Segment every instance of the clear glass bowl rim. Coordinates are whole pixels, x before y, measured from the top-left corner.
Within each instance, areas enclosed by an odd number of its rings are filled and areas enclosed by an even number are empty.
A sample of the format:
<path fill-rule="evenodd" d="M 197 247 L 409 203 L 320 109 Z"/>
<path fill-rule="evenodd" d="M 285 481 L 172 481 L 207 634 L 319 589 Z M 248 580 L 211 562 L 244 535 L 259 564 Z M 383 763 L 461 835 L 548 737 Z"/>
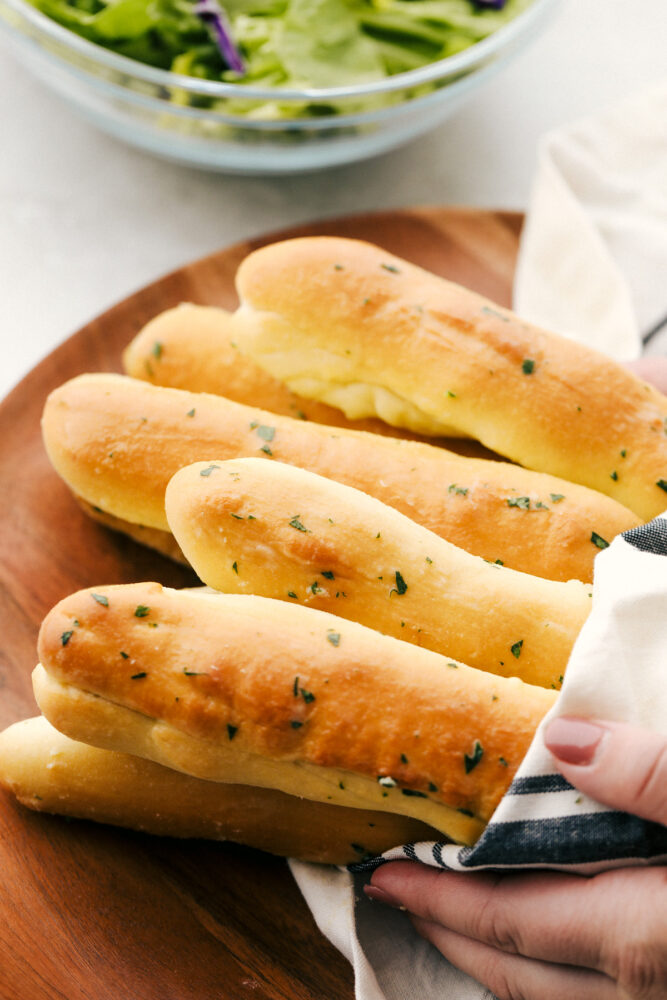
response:
<path fill-rule="evenodd" d="M 248 85 L 198 79 L 153 67 L 113 52 L 85 39 L 59 24 L 23 0 L 0 0 L 0 13 L 3 5 L 28 21 L 42 35 L 50 36 L 65 47 L 107 69 L 133 79 L 170 89 L 176 87 L 190 93 L 219 99 L 272 100 L 320 103 L 377 95 L 417 86 L 469 71 L 497 54 L 504 46 L 532 29 L 533 25 L 557 4 L 557 0 L 533 0 L 530 6 L 505 25 L 485 38 L 461 52 L 422 67 L 376 81 L 346 87 L 290 89 L 253 87 Z"/>

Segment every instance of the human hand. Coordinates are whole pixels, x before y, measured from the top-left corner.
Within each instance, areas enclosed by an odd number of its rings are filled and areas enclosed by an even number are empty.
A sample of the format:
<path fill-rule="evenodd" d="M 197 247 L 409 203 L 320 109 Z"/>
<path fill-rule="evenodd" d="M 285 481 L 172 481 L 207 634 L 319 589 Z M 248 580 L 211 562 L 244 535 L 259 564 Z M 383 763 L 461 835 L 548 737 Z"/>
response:
<path fill-rule="evenodd" d="M 446 872 L 408 861 L 387 863 L 374 873 L 366 892 L 372 898 L 407 910 L 415 929 L 456 966 L 484 984 L 502 1000 L 664 1000 L 667 995 L 667 867 L 617 869 L 588 878 L 558 873 L 482 874 Z M 578 789 L 609 806 L 667 825 L 667 739 L 625 724 L 557 718 L 547 728 L 545 740 L 561 773 Z"/>

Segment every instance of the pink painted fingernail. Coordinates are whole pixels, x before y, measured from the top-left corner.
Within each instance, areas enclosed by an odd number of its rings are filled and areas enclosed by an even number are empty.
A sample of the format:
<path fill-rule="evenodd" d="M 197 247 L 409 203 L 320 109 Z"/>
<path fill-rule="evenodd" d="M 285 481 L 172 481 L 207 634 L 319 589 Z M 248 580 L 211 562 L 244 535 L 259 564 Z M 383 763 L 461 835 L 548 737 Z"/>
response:
<path fill-rule="evenodd" d="M 371 900 L 383 903 L 388 906 L 398 909 L 406 910 L 397 898 L 378 886 L 371 884 L 364 885 L 364 892 Z"/>
<path fill-rule="evenodd" d="M 608 731 L 602 726 L 584 719 L 568 717 L 560 717 L 555 719 L 548 725 L 545 735 L 544 741 L 547 748 L 557 759 L 565 763 L 581 766 L 587 766 L 592 763 L 602 739 Z"/>

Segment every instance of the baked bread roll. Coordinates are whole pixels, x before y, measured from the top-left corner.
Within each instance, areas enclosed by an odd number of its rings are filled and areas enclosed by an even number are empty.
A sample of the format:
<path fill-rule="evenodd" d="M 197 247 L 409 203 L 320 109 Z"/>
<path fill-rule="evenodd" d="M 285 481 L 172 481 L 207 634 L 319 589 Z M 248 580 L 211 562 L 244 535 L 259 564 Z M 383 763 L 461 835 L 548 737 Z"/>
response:
<path fill-rule="evenodd" d="M 200 778 L 271 788 L 317 801 L 412 816 L 463 843 L 476 839 L 511 781 L 538 724 L 555 699 L 555 692 L 479 671 L 323 612 L 257 597 L 170 590 L 154 582 L 83 590 L 61 601 L 45 618 L 39 636 L 40 665 L 34 672 L 35 696 L 42 712 L 57 729 L 78 741 L 146 758 Z"/>
<path fill-rule="evenodd" d="M 120 375 L 101 374 L 76 377 L 53 392 L 47 400 L 42 423 L 45 446 L 53 465 L 77 497 L 106 514 L 127 522 L 168 532 L 163 496 L 169 479 L 178 469 L 195 461 L 250 457 L 271 458 L 307 469 L 369 493 L 465 550 L 523 571 L 558 580 L 592 579 L 593 556 L 618 533 L 640 523 L 634 514 L 600 494 L 504 463 L 465 458 L 440 448 L 276 416 L 212 395 L 154 386 Z"/>
<path fill-rule="evenodd" d="M 417 821 L 390 813 L 346 808 L 289 796 L 275 790 L 201 780 L 136 756 L 97 748 L 68 738 L 53 728 L 43 716 L 15 723 L 0 734 L 0 783 L 23 805 L 33 810 L 91 820 L 162 836 L 227 840 L 279 855 L 314 862 L 344 865 L 387 850 L 401 843 L 438 839 L 437 831 Z"/>
<path fill-rule="evenodd" d="M 166 508 L 169 524 L 184 554 L 203 582 L 218 591 L 259 595 L 305 605 L 349 619 L 481 669 L 506 676 L 518 676 L 530 683 L 559 689 L 573 644 L 591 609 L 592 588 L 577 581 L 566 583 L 544 580 L 489 563 L 458 548 L 374 498 L 352 488 L 292 466 L 254 459 L 195 464 L 180 470 L 167 485 Z"/>
<path fill-rule="evenodd" d="M 268 374 L 240 351 L 233 325 L 232 313 L 218 307 L 182 303 L 155 316 L 137 335 L 123 352 L 123 366 L 129 376 L 163 386 L 221 395 L 231 400 L 278 414 L 328 425 L 368 431 L 387 436 L 416 439 L 420 436 L 377 419 L 349 421 L 339 409 L 295 395 L 282 383 Z M 474 457 L 498 458 L 472 439 L 451 438 L 433 442 Z"/>
<path fill-rule="evenodd" d="M 667 398 L 620 365 L 596 351 L 532 325 L 481 296 L 427 272 L 368 243 L 331 237 L 308 237 L 281 242 L 256 250 L 242 262 L 236 278 L 241 307 L 234 318 L 242 348 L 252 359 L 298 394 L 339 407 L 352 419 L 374 416 L 424 434 L 466 434 L 523 466 L 580 483 L 612 496 L 646 521 L 667 509 Z"/>

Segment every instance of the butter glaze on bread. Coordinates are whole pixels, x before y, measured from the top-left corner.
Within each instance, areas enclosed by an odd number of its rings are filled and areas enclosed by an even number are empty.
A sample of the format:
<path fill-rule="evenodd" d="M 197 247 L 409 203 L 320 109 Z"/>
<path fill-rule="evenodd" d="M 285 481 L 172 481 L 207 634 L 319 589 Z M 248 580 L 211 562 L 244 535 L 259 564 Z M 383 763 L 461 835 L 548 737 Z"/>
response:
<path fill-rule="evenodd" d="M 366 854 L 379 854 L 401 843 L 438 839 L 437 831 L 417 821 L 390 813 L 340 807 L 287 795 L 276 790 L 202 780 L 133 755 L 101 749 L 67 738 L 42 717 L 19 721 L 0 734 L 0 782 L 21 804 L 33 810 L 95 821 L 162 836 L 232 841 L 275 854 L 313 862 L 342 865 L 358 861 Z"/>
<path fill-rule="evenodd" d="M 99 374 L 76 377 L 53 392 L 46 402 L 42 424 L 45 446 L 55 469 L 79 498 L 115 518 L 163 531 L 169 530 L 163 496 L 169 479 L 180 468 L 199 460 L 261 457 L 299 466 L 373 495 L 463 549 L 523 571 L 558 580 L 592 580 L 593 559 L 598 550 L 592 534 L 607 540 L 640 523 L 634 514 L 598 493 L 505 463 L 463 457 L 433 446 L 280 417 L 217 396 L 161 387 L 118 375 Z"/>
<path fill-rule="evenodd" d="M 264 786 L 318 800 L 409 815 L 461 840 L 476 836 L 503 795 L 556 693 L 449 662 L 443 657 L 325 613 L 262 598 L 167 590 L 158 584 L 135 584 L 82 590 L 60 602 L 44 620 L 38 641 L 42 666 L 35 671 L 35 694 L 44 715 L 66 735 L 104 748 L 130 752 L 206 779 Z"/>
<path fill-rule="evenodd" d="M 351 418 L 378 415 L 390 423 L 430 434 L 465 433 L 523 466 L 581 483 L 615 498 L 646 521 L 667 508 L 667 397 L 600 353 L 532 325 L 477 294 L 427 272 L 368 243 L 331 237 L 310 237 L 281 242 L 257 250 L 242 262 L 236 278 L 241 307 L 234 318 L 243 350 L 258 364 L 302 395 L 338 406 Z"/>
<path fill-rule="evenodd" d="M 218 591 L 262 595 L 327 611 L 495 674 L 518 676 L 529 683 L 559 688 L 573 644 L 591 609 L 592 588 L 577 581 L 566 583 L 544 580 L 489 563 L 454 546 L 378 500 L 349 487 L 295 467 L 253 458 L 217 463 L 198 463 L 180 470 L 170 482 L 165 496 L 169 523 L 184 554 L 203 582 Z"/>
<path fill-rule="evenodd" d="M 376 419 L 349 421 L 340 409 L 297 396 L 282 383 L 268 374 L 240 351 L 230 312 L 216 307 L 182 303 L 155 316 L 130 343 L 123 353 L 123 365 L 127 375 L 158 385 L 220 395 L 233 401 L 297 419 L 395 437 L 418 439 L 418 435 Z M 480 444 L 469 439 L 431 440 L 464 455 L 486 458 L 498 458 Z"/>

